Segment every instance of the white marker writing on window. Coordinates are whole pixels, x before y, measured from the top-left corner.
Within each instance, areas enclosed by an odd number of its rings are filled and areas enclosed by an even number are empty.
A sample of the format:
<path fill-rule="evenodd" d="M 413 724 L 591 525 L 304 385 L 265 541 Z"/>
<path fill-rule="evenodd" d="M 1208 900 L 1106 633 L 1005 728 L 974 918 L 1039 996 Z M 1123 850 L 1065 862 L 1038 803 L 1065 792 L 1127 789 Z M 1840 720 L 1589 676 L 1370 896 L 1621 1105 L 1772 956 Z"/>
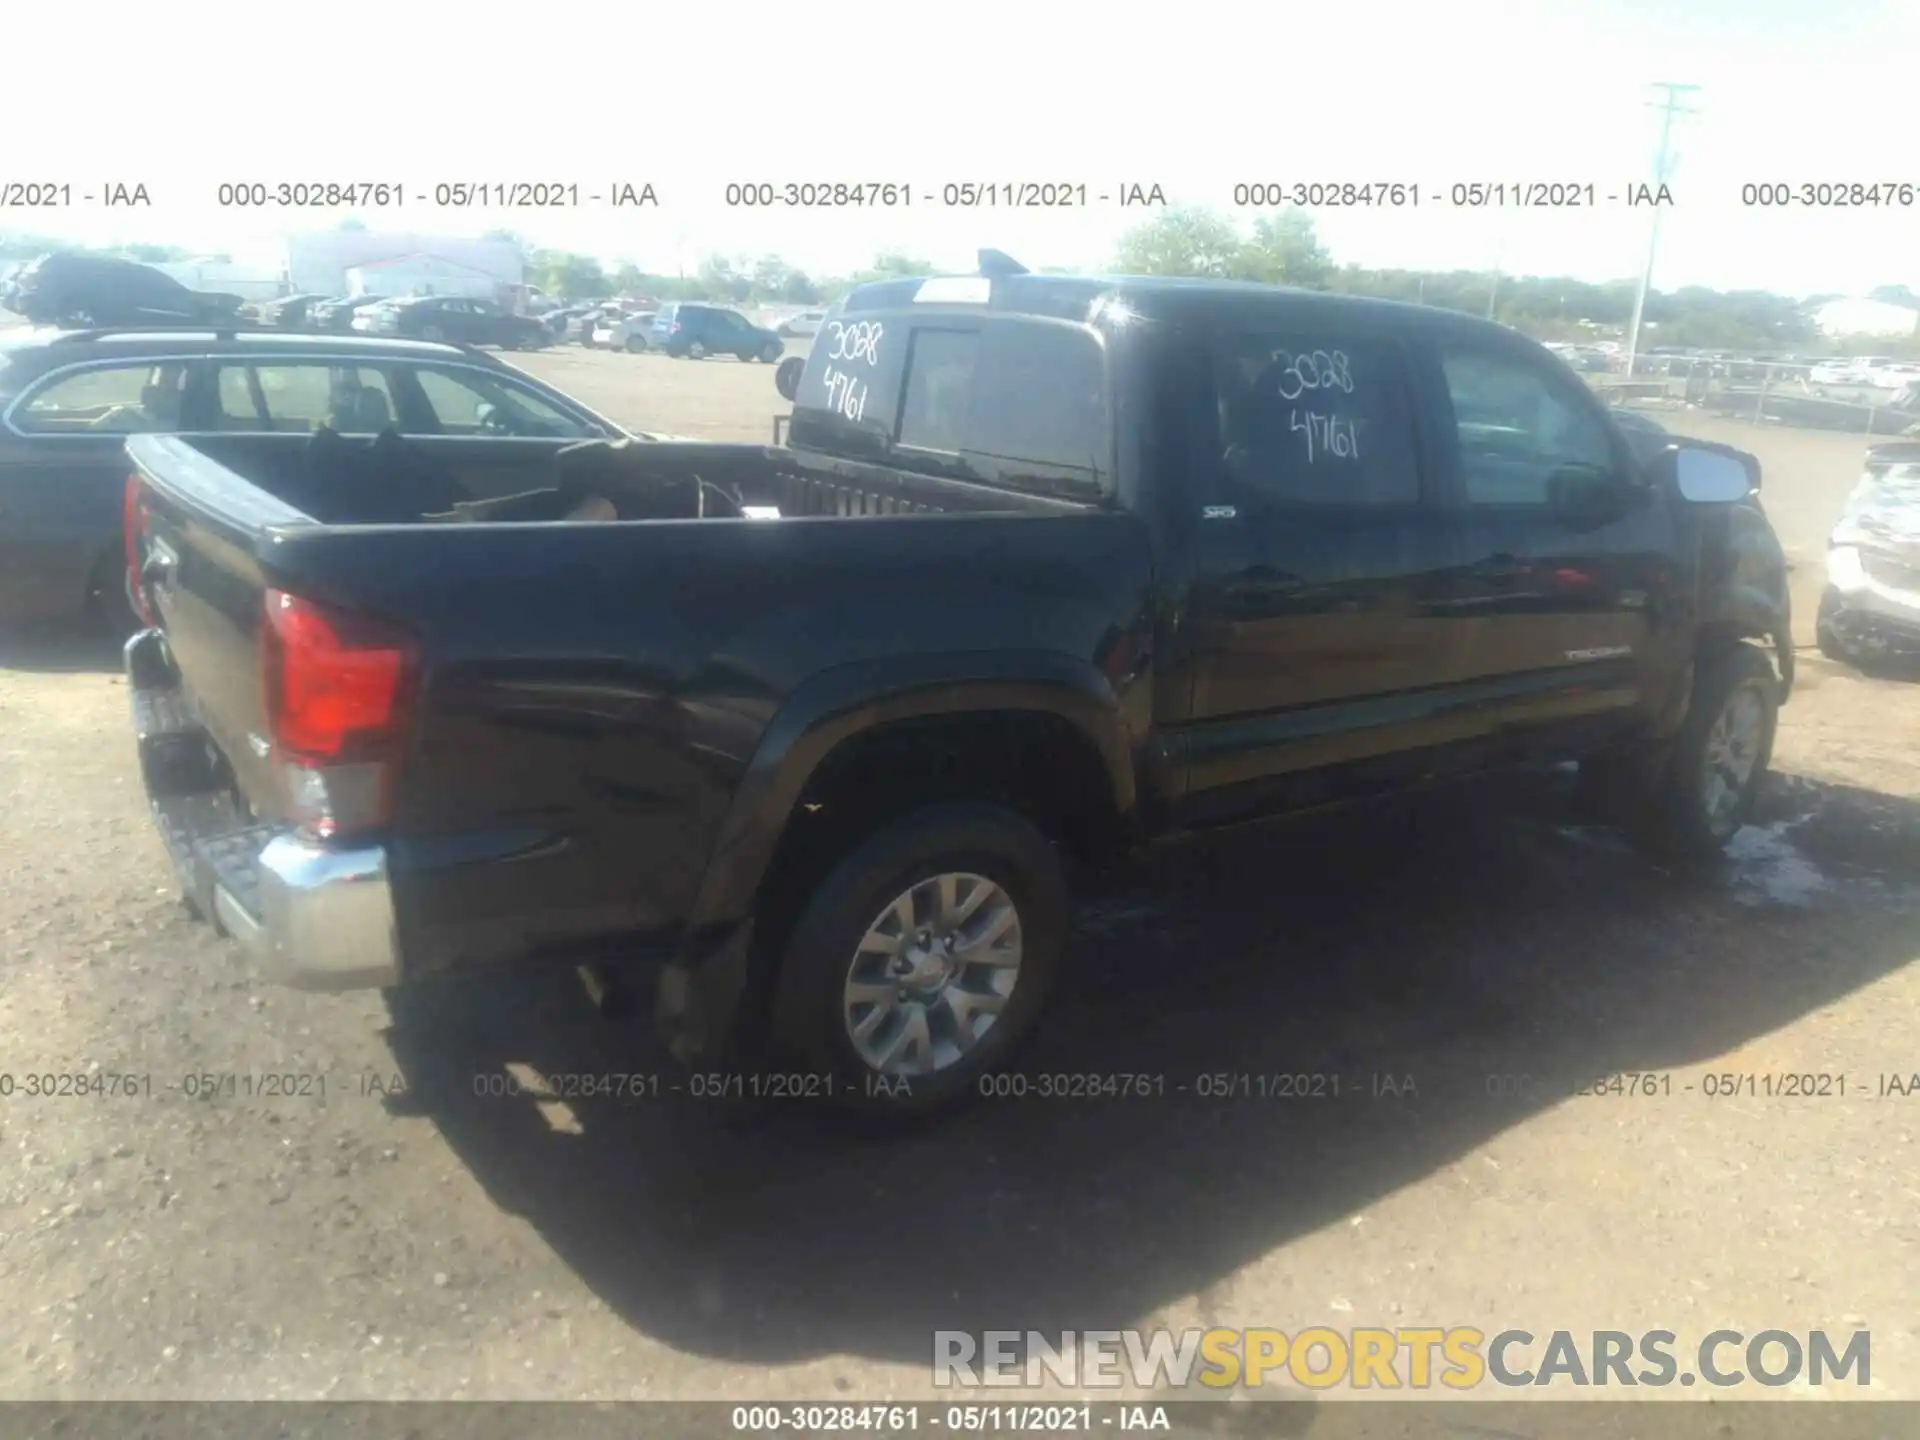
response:
<path fill-rule="evenodd" d="M 868 391 L 864 383 L 849 373 L 829 367 L 822 376 L 827 392 L 827 409 L 855 422 L 862 420 Z"/>
<path fill-rule="evenodd" d="M 1293 410 L 1290 414 L 1290 430 L 1304 434 L 1308 461 L 1312 463 L 1321 458 L 1357 459 L 1360 455 L 1354 421 L 1336 416 L 1309 411 Z"/>
<path fill-rule="evenodd" d="M 1275 384 L 1281 399 L 1294 400 L 1309 391 L 1334 391 L 1351 394 L 1354 388 L 1348 355 L 1342 351 L 1315 350 L 1296 354 L 1282 350 L 1275 360 L 1284 358 L 1287 362 L 1279 371 Z"/>
<path fill-rule="evenodd" d="M 849 324 L 836 321 L 828 324 L 828 359 L 847 362 L 862 361 L 869 365 L 878 365 L 879 349 L 884 332 L 882 323 L 877 321 L 862 321 Z"/>

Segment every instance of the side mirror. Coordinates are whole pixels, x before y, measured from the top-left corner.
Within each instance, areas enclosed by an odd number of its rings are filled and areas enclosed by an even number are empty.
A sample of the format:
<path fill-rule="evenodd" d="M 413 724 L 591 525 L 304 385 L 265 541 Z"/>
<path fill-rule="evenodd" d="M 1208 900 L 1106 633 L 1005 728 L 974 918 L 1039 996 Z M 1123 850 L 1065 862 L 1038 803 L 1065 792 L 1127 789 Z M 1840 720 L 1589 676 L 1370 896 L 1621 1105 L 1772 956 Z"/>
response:
<path fill-rule="evenodd" d="M 1669 448 L 1662 457 L 1663 463 L 1672 464 L 1676 484 L 1681 496 L 1692 503 L 1711 504 L 1731 503 L 1745 499 L 1759 484 L 1757 461 L 1730 448 L 1708 447 L 1690 443 L 1681 443 Z"/>
<path fill-rule="evenodd" d="M 775 383 L 778 394 L 791 403 L 796 397 L 805 364 L 805 357 L 793 356 L 782 360 L 776 368 Z"/>

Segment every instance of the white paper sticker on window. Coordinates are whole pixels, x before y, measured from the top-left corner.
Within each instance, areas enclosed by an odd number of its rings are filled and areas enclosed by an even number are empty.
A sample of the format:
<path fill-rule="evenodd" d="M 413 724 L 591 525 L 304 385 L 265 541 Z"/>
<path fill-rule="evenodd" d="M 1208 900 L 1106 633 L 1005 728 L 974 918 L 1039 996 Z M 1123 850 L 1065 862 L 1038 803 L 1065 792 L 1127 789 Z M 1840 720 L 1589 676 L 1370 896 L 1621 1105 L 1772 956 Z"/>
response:
<path fill-rule="evenodd" d="M 936 277 L 924 281 L 915 293 L 914 303 L 986 304 L 991 299 L 991 281 L 984 277 Z"/>

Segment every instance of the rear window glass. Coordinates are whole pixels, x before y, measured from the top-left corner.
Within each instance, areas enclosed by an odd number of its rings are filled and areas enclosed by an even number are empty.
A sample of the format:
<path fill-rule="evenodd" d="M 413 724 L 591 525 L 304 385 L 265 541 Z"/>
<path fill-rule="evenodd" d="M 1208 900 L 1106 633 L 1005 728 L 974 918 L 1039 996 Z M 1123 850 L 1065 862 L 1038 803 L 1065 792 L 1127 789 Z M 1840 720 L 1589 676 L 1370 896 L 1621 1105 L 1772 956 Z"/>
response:
<path fill-rule="evenodd" d="M 849 318 L 830 314 L 816 334 L 794 413 L 794 444 L 877 452 L 895 448 L 901 465 L 1041 493 L 1089 499 L 1104 494 L 1110 470 L 1110 437 L 1104 352 L 1092 332 L 1075 325 L 1038 321 L 931 320 L 917 325 L 908 317 Z"/>
<path fill-rule="evenodd" d="M 896 439 L 902 446 L 958 454 L 964 446 L 973 379 L 981 340 L 978 331 L 923 328 L 913 333 Z"/>
<path fill-rule="evenodd" d="M 12 425 L 24 432 L 40 434 L 167 431 L 180 429 L 184 366 L 156 366 L 150 362 L 133 365 L 93 368 L 58 378 L 31 393 L 12 413 Z"/>

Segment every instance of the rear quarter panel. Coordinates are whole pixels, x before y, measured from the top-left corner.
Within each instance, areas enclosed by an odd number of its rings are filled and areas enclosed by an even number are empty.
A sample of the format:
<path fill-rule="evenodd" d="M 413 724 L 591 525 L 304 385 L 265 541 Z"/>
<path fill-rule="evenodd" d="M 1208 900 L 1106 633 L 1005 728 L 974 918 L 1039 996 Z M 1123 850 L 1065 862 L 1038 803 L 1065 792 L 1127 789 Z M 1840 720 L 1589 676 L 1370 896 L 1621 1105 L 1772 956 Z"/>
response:
<path fill-rule="evenodd" d="M 321 531 L 287 536 L 265 563 L 292 591 L 404 620 L 421 638 L 426 666 L 395 816 L 403 918 L 438 937 L 426 968 L 604 935 L 669 940 L 687 920 L 743 777 L 786 702 L 808 681 L 845 665 L 923 671 L 927 657 L 1044 652 L 1095 665 L 1122 632 L 1145 623 L 1152 579 L 1149 540 L 1137 520 L 1115 512 L 1032 517 L 978 516 Z M 1150 719 L 1136 697 L 1115 697 L 1115 706 L 1143 733 Z"/>

